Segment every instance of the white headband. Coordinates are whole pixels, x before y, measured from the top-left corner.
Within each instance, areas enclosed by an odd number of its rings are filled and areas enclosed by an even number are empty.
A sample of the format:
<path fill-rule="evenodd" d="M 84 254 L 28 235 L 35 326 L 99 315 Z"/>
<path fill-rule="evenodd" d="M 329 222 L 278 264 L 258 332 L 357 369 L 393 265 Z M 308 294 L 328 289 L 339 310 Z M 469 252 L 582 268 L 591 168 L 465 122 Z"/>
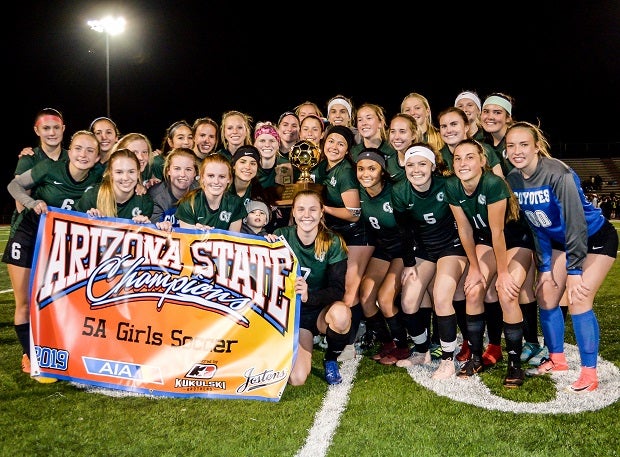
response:
<path fill-rule="evenodd" d="M 501 107 L 507 112 L 509 116 L 511 116 L 512 104 L 507 100 L 501 97 L 497 96 L 490 96 L 485 100 L 484 105 L 485 106 L 489 104 L 492 104 L 497 105 Z"/>
<path fill-rule="evenodd" d="M 459 94 L 456 98 L 454 103 L 455 107 L 459 101 L 463 99 L 469 99 L 473 101 L 475 103 L 479 110 L 481 110 L 481 103 L 480 99 L 475 93 L 467 91 L 464 91 Z"/>
<path fill-rule="evenodd" d="M 352 118 L 352 107 L 350 103 L 344 99 L 342 98 L 336 98 L 329 102 L 327 109 L 329 113 L 332 106 L 336 104 L 339 104 L 345 106 L 348 112 L 350 118 L 351 116 Z"/>
<path fill-rule="evenodd" d="M 419 156 L 423 157 L 430 161 L 435 166 L 435 155 L 432 150 L 422 146 L 413 146 L 406 150 L 405 155 L 405 163 L 412 157 Z"/>

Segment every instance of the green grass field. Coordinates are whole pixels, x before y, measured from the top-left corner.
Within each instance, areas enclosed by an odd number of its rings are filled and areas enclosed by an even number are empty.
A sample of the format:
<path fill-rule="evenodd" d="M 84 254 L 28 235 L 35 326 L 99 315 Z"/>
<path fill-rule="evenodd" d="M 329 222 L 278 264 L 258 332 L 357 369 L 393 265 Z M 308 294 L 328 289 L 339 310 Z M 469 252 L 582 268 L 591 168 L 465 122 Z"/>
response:
<path fill-rule="evenodd" d="M 500 456 L 620 456 L 620 434 L 618 430 L 620 383 L 617 375 L 620 364 L 620 262 L 618 259 L 598 295 L 595 306 L 601 329 L 600 357 L 611 367 L 611 377 L 600 388 L 613 402 L 599 409 L 596 404 L 601 395 L 560 394 L 557 381 L 549 377 L 530 379 L 519 389 L 507 390 L 502 387 L 505 363 L 480 375 L 481 388 L 460 379 L 460 400 L 441 394 L 427 383 L 415 380 L 428 378 L 418 372 L 415 377 L 405 369 L 380 365 L 366 357 L 345 363 L 342 374 L 352 382 L 329 388 L 323 379 L 322 354 L 315 350 L 314 370 L 305 386 L 287 388 L 278 403 L 247 400 L 225 400 L 154 398 L 139 396 L 113 396 L 85 391 L 69 383 L 39 384 L 20 370 L 21 351 L 13 328 L 14 303 L 5 263 L 0 264 L 0 406 L 0 456 L 231 456 L 273 457 L 278 456 Z M 568 345 L 575 345 L 569 318 L 565 335 Z M 8 228 L 0 228 L 0 247 L 3 251 L 7 240 Z M 465 400 L 478 395 L 484 396 L 482 406 Z M 562 412 L 569 403 L 575 412 Z M 540 405 L 558 405 L 546 410 Z"/>

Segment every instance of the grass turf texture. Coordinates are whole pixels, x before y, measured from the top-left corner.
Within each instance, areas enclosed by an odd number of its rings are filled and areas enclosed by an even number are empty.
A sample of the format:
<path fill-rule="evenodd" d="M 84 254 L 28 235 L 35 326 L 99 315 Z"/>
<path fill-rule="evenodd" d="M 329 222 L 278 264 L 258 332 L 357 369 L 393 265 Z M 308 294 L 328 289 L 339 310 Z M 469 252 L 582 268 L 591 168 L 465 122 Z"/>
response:
<path fill-rule="evenodd" d="M 14 301 L 12 293 L 1 293 L 0 299 L 0 456 L 126 456 L 149 455 L 169 456 L 190 455 L 226 456 L 295 456 L 303 446 L 328 388 L 323 379 L 322 352 L 315 351 L 313 372 L 303 387 L 287 387 L 281 400 L 277 403 L 245 400 L 221 400 L 132 397 L 116 397 L 86 392 L 66 382 L 42 385 L 20 370 L 21 351 L 13 328 Z M 327 456 L 477 456 L 481 455 L 524 456 L 620 456 L 620 435 L 617 430 L 620 402 L 596 411 L 568 414 L 537 414 L 502 412 L 480 408 L 443 397 L 414 382 L 405 369 L 382 366 L 364 356 L 360 362 L 346 406 L 327 452 Z M 600 357 L 620 366 L 620 261 L 617 260 L 596 298 L 595 307 L 601 329 Z M 556 388 L 550 377 L 528 378 L 521 388 L 511 390 L 501 387 L 506 367 L 505 362 L 480 376 L 493 394 L 513 401 L 544 402 L 555 398 Z M 0 290 L 11 289 L 5 265 L 0 265 Z M 0 249 L 4 251 L 9 229 L 2 227 L 0 231 Z M 571 323 L 567 319 L 566 343 L 575 344 Z"/>

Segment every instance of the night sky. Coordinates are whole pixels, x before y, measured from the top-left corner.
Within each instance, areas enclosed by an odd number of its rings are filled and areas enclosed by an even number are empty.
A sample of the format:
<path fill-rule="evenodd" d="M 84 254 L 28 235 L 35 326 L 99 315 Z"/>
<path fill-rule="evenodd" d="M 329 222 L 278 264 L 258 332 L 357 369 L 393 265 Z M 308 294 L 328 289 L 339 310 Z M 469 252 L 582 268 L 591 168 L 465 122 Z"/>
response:
<path fill-rule="evenodd" d="M 209 116 L 219 121 L 223 112 L 233 108 L 250 114 L 255 121 L 276 120 L 281 113 L 308 99 L 325 109 L 328 99 L 339 92 L 351 98 L 356 106 L 368 101 L 384 106 L 388 119 L 398 111 L 402 98 L 412 91 L 428 97 L 434 115 L 452 104 L 461 90 L 475 90 L 482 97 L 497 90 L 514 96 L 514 119 L 538 122 L 553 144 L 620 142 L 617 111 L 620 104 L 620 1 L 562 2 L 554 1 L 490 2 L 426 2 L 378 2 L 375 8 L 362 7 L 362 2 L 254 2 L 250 9 L 238 2 L 184 1 L 125 1 L 121 2 L 71 1 L 20 2 L 12 7 L 20 11 L 7 18 L 8 46 L 4 68 L 10 83 L 4 103 L 10 103 L 5 183 L 11 179 L 20 149 L 37 143 L 32 127 L 37 110 L 49 106 L 62 110 L 66 122 L 65 147 L 73 131 L 88 127 L 92 119 L 106 114 L 106 76 L 105 35 L 92 31 L 85 22 L 108 14 L 124 16 L 129 26 L 124 34 L 110 38 L 111 115 L 123 133 L 144 132 L 158 148 L 168 126 L 178 120 Z"/>

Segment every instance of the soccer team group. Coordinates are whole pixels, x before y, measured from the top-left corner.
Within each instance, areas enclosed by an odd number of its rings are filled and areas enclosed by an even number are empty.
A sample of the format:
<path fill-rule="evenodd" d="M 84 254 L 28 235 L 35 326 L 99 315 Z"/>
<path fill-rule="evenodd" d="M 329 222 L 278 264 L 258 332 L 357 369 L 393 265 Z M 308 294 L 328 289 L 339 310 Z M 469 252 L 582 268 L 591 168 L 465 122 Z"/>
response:
<path fill-rule="evenodd" d="M 35 115 L 34 128 L 40 144 L 22 151 L 9 190 L 17 205 L 4 255 L 16 299 L 15 330 L 23 350 L 22 370 L 31 373 L 28 285 L 40 215 L 55 207 L 81 211 L 92 217 L 119 217 L 161 228 L 219 229 L 276 239 L 283 236 L 297 256 L 302 272 L 294 285 L 301 302 L 298 352 L 288 382 L 302 386 L 310 374 L 316 338 L 323 338 L 325 378 L 330 385 L 342 382 L 339 363 L 356 355 L 356 336 L 362 320 L 366 326 L 360 344 L 379 364 L 401 367 L 430 364 L 432 356 L 442 360 L 431 376 L 436 380 L 471 377 L 507 358 L 505 388 L 518 388 L 527 377 L 569 370 L 563 346 L 565 321 L 570 314 L 580 356 L 580 375 L 569 387 L 574 392 L 591 392 L 598 387 L 597 367 L 599 327 L 593 308 L 594 298 L 616 258 L 619 238 L 613 226 L 586 197 L 576 172 L 551 155 L 544 133 L 536 124 L 512 119 L 513 101 L 509 95 L 494 92 L 482 101 L 474 91 L 463 92 L 433 120 L 428 100 L 418 92 L 406 95 L 398 113 L 388 119 L 382 106 L 367 102 L 355 109 L 351 100 L 340 94 L 327 101 L 325 117 L 317 104 L 307 101 L 282 114 L 276 122 L 256 122 L 243 111 L 227 111 L 219 123 L 208 117 L 172 123 L 156 151 L 144 133 L 121 134 L 113 120 L 102 116 L 72 135 L 68 149 L 63 146 L 65 126 L 61 112 L 47 107 Z M 319 161 L 308 170 L 314 184 L 296 192 L 290 201 L 283 201 L 283 190 L 298 180 L 301 172 L 290 160 L 305 147 L 320 152 Z M 53 377 L 35 377 L 39 382 L 55 382 Z"/>

